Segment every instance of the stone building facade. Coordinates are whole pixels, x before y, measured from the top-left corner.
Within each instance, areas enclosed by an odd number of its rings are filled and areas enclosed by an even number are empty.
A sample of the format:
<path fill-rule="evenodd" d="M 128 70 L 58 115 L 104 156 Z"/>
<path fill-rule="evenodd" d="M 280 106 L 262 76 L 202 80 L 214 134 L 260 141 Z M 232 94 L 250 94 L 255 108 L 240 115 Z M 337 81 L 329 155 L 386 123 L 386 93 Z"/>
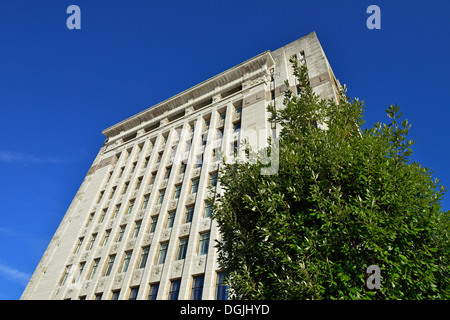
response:
<path fill-rule="evenodd" d="M 314 32 L 272 52 L 267 51 L 131 117 L 103 131 L 106 139 L 81 185 L 20 299 L 222 299 L 226 298 L 226 289 L 222 284 L 223 275 L 218 265 L 215 241 L 220 241 L 220 234 L 216 222 L 211 219 L 211 206 L 206 200 L 214 188 L 220 192 L 216 179 L 220 164 L 224 156 L 231 160 L 243 140 L 247 141 L 256 149 L 264 147 L 268 137 L 276 137 L 280 130 L 268 122 L 267 105 L 272 104 L 281 108 L 286 88 L 285 80 L 289 81 L 291 90 L 297 94 L 289 58 L 293 56 L 308 66 L 311 85 L 321 97 L 338 99 L 338 83 Z"/>

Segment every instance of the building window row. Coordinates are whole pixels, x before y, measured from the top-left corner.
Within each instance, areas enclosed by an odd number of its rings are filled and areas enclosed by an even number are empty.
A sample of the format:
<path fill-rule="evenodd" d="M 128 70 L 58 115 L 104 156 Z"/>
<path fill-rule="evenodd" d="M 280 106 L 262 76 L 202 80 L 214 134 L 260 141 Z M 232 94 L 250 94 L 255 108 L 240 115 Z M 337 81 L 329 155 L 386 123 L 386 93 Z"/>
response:
<path fill-rule="evenodd" d="M 203 297 L 203 291 L 205 276 L 202 274 L 198 275 L 192 276 L 191 286 L 189 300 L 201 300 Z M 224 272 L 216 272 L 215 295 L 215 300 L 228 300 L 228 287 L 223 283 L 226 276 Z M 167 300 L 178 300 L 181 286 L 181 279 L 174 279 L 170 281 L 170 286 L 167 293 Z M 159 283 L 151 283 L 148 288 L 147 300 L 156 300 L 159 290 L 160 284 Z M 137 300 L 140 289 L 140 286 L 134 286 L 129 288 L 127 299 L 130 300 Z M 118 300 L 122 290 L 112 290 L 110 296 L 110 300 Z M 103 293 L 96 293 L 94 296 L 94 300 L 103 300 Z M 80 295 L 79 299 L 84 300 L 88 297 Z"/>
<path fill-rule="evenodd" d="M 204 232 L 199 234 L 199 240 L 198 244 L 197 255 L 204 255 L 208 254 L 210 238 L 210 232 Z M 178 245 L 175 260 L 181 260 L 185 259 L 189 241 L 189 237 L 180 237 Z M 156 264 L 164 264 L 166 260 L 169 243 L 168 241 L 159 243 L 159 250 L 156 259 Z M 117 270 L 122 273 L 127 272 L 129 268 L 133 252 L 133 250 L 125 251 L 120 265 Z M 149 257 L 150 246 L 144 246 L 141 250 L 137 266 L 139 268 L 145 268 Z M 116 260 L 116 254 L 108 255 L 108 259 L 102 273 L 102 276 L 108 276 L 110 275 Z M 86 278 L 86 280 L 91 280 L 95 278 L 100 261 L 100 258 L 94 259 Z M 59 284 L 61 286 L 65 285 L 68 277 L 72 269 L 72 265 L 67 265 Z M 72 282 L 77 283 L 82 275 L 86 262 L 80 262 L 78 269 L 78 273 Z M 119 232 L 119 237 L 122 237 L 123 232 Z M 82 243 L 83 239 L 79 238 L 79 243 Z"/>

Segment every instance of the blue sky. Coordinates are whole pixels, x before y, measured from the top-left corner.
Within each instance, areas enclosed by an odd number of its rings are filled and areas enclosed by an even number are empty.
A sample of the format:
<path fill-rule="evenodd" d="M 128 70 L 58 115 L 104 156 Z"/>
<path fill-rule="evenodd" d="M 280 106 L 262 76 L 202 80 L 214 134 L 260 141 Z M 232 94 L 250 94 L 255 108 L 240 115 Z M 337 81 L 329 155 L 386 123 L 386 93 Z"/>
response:
<path fill-rule="evenodd" d="M 416 142 L 412 159 L 430 168 L 446 187 L 450 187 L 449 156 L 449 45 L 449 1 L 422 1 L 350 1 L 275 1 L 219 0 L 211 1 L 87 0 L 55 1 L 0 0 L 0 299 L 18 299 L 46 248 L 104 140 L 102 130 L 264 51 L 276 49 L 313 31 L 317 34 L 337 78 L 349 88 L 348 94 L 366 101 L 366 128 L 379 121 L 388 122 L 384 109 L 393 103 L 398 103 L 404 116 L 411 123 L 410 136 Z M 373 3 L 381 8 L 381 30 L 370 30 L 366 27 L 367 7 Z M 67 30 L 67 7 L 74 4 L 81 8 L 81 30 Z M 450 201 L 447 197 L 443 204 L 445 210 L 450 210 Z"/>

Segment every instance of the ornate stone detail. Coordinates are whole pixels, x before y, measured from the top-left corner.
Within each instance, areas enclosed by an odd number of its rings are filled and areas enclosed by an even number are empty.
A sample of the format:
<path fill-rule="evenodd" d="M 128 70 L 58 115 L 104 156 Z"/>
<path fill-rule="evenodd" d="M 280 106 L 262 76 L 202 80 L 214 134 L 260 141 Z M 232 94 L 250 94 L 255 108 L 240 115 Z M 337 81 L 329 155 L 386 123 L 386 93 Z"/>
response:
<path fill-rule="evenodd" d="M 186 204 L 188 205 L 194 203 L 196 198 L 196 194 L 197 193 L 188 195 L 187 199 L 186 200 Z"/>
<path fill-rule="evenodd" d="M 102 277 L 98 282 L 97 288 L 98 290 L 102 290 L 104 287 L 106 281 L 105 277 Z"/>
<path fill-rule="evenodd" d="M 117 274 L 115 277 L 114 281 L 114 285 L 116 286 L 120 286 L 123 280 L 124 276 L 124 274 Z"/>
<path fill-rule="evenodd" d="M 91 251 L 88 251 L 84 253 L 81 258 L 81 261 L 86 261 L 88 259 L 90 252 Z"/>
<path fill-rule="evenodd" d="M 172 229 L 167 229 L 163 231 L 161 235 L 161 239 L 159 240 L 163 241 L 168 240 L 170 236 L 171 230 Z"/>
<path fill-rule="evenodd" d="M 140 281 L 143 273 L 143 269 L 138 269 L 133 272 L 131 281 L 132 285 L 140 284 L 139 283 Z"/>
<path fill-rule="evenodd" d="M 151 272 L 151 277 L 150 281 L 159 281 L 161 276 L 162 270 L 162 265 L 156 265 L 158 266 L 154 266 Z"/>
<path fill-rule="evenodd" d="M 128 221 L 129 215 L 125 215 L 122 219 L 120 223 L 122 225 L 124 225 L 128 223 Z"/>
<path fill-rule="evenodd" d="M 96 251 L 95 256 L 97 257 L 101 257 L 103 254 L 104 249 L 105 248 L 101 247 Z"/>
<path fill-rule="evenodd" d="M 85 290 L 86 290 L 90 287 L 91 283 L 92 282 L 88 281 L 84 283 L 82 289 Z"/>
<path fill-rule="evenodd" d="M 128 241 L 126 245 L 126 250 L 129 250 L 133 248 L 135 244 L 135 239 L 132 239 Z"/>
<path fill-rule="evenodd" d="M 199 268 L 203 266 L 205 262 L 205 258 L 204 257 L 200 257 L 196 262 L 196 266 Z"/>
<path fill-rule="evenodd" d="M 189 223 L 187 223 L 183 225 L 180 228 L 180 236 L 183 236 L 188 234 L 190 229 L 190 225 L 192 224 Z"/>
<path fill-rule="evenodd" d="M 181 183 L 183 181 L 184 175 L 185 174 L 179 174 L 181 175 L 177 175 L 175 179 L 175 184 Z"/>
<path fill-rule="evenodd" d="M 180 272 L 183 266 L 183 262 L 180 261 L 178 262 L 174 265 L 174 270 L 176 273 Z"/>
<path fill-rule="evenodd" d="M 200 223 L 200 230 L 202 231 L 210 228 L 211 223 L 211 219 L 209 218 L 204 218 L 206 219 L 202 219 Z"/>
<path fill-rule="evenodd" d="M 150 234 L 146 235 L 145 236 L 143 242 L 144 245 L 150 245 L 153 237 L 153 233 Z"/>
<path fill-rule="evenodd" d="M 117 253 L 117 248 L 118 250 L 119 245 L 120 244 L 116 243 L 112 245 L 111 248 L 110 254 L 114 254 Z"/>
<path fill-rule="evenodd" d="M 168 210 L 172 210 L 176 209 L 178 202 L 178 200 L 171 200 L 169 204 Z"/>
<path fill-rule="evenodd" d="M 192 177 L 196 177 L 200 175 L 201 169 L 202 168 L 196 168 L 193 172 Z"/>
<path fill-rule="evenodd" d="M 55 291 L 55 295 L 54 293 L 55 296 L 59 296 L 62 291 L 61 287 L 58 287 Z"/>
<path fill-rule="evenodd" d="M 160 212 L 161 206 L 162 205 L 157 205 L 153 208 L 152 213 L 152 215 L 158 214 Z"/>
<path fill-rule="evenodd" d="M 160 121 L 160 127 L 165 125 L 169 123 L 169 121 L 167 117 L 163 119 Z"/>
<path fill-rule="evenodd" d="M 152 276 L 156 276 L 155 277 L 159 275 L 161 272 L 161 268 L 160 266 L 156 266 L 156 268 L 155 266 L 152 272 Z"/>

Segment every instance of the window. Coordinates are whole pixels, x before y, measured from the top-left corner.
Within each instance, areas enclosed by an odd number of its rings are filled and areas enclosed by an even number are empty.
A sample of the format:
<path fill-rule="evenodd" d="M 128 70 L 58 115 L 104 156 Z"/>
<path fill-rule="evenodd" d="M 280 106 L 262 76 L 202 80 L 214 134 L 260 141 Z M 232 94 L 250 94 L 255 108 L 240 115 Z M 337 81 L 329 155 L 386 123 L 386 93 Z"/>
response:
<path fill-rule="evenodd" d="M 138 293 L 139 289 L 139 287 L 134 287 L 130 289 L 130 290 L 129 300 L 136 300 L 137 298 Z"/>
<path fill-rule="evenodd" d="M 168 244 L 167 242 L 160 244 L 160 249 L 158 257 L 157 264 L 163 264 L 165 261 L 166 256 L 167 252 Z"/>
<path fill-rule="evenodd" d="M 210 119 L 208 118 L 209 119 L 205 119 L 204 122 L 204 126 L 206 130 L 208 130 L 210 126 Z"/>
<path fill-rule="evenodd" d="M 137 221 L 135 224 L 135 227 L 133 231 L 132 238 L 136 238 L 138 236 L 140 229 L 141 225 L 141 221 Z"/>
<path fill-rule="evenodd" d="M 100 202 L 104 194 L 104 191 L 103 191 L 101 192 L 100 192 L 97 202 L 98 204 Z"/>
<path fill-rule="evenodd" d="M 171 153 L 170 160 L 171 158 L 173 162 L 173 158 L 174 159 L 176 154 L 177 148 L 178 145 L 174 145 L 176 146 L 173 146 Z"/>
<path fill-rule="evenodd" d="M 113 255 L 109 256 L 107 265 L 105 271 L 104 276 L 109 276 L 111 272 L 112 268 L 113 267 L 116 255 Z"/>
<path fill-rule="evenodd" d="M 213 204 L 211 202 L 205 201 L 204 217 L 207 218 L 207 217 L 211 217 L 213 210 Z"/>
<path fill-rule="evenodd" d="M 173 212 L 169 212 L 167 221 L 166 228 L 172 228 L 173 226 L 175 215 L 175 211 L 171 211 Z"/>
<path fill-rule="evenodd" d="M 186 143 L 185 152 L 186 153 L 190 151 L 192 142 L 191 141 L 187 141 Z"/>
<path fill-rule="evenodd" d="M 99 223 L 102 223 L 104 220 L 104 218 L 108 209 L 103 209 L 99 220 Z"/>
<path fill-rule="evenodd" d="M 217 129 L 216 136 L 216 140 L 219 140 L 223 138 L 224 132 L 222 127 L 221 129 Z"/>
<path fill-rule="evenodd" d="M 195 166 L 193 167 L 197 168 L 201 168 L 203 164 L 203 154 L 199 155 L 196 157 Z"/>
<path fill-rule="evenodd" d="M 178 199 L 180 196 L 181 190 L 181 186 L 182 188 L 181 184 L 176 186 L 175 185 L 175 190 L 174 192 L 173 199 Z"/>
<path fill-rule="evenodd" d="M 237 133 L 241 131 L 241 123 L 239 122 L 234 124 L 233 125 L 234 133 Z"/>
<path fill-rule="evenodd" d="M 204 277 L 202 274 L 201 276 L 199 276 L 193 277 L 192 289 L 191 294 L 191 300 L 201 300 L 202 296 L 203 289 Z"/>
<path fill-rule="evenodd" d="M 154 216 L 153 218 L 152 216 L 151 223 L 149 233 L 151 233 L 155 231 L 158 219 L 158 216 Z"/>
<path fill-rule="evenodd" d="M 98 258 L 99 259 L 95 259 L 93 263 L 89 277 L 89 280 L 93 279 L 96 273 L 99 263 L 100 259 Z"/>
<path fill-rule="evenodd" d="M 213 161 L 217 161 L 220 160 L 221 156 L 221 149 L 222 148 L 218 147 L 214 149 L 213 149 L 212 153 Z"/>
<path fill-rule="evenodd" d="M 236 108 L 235 106 L 235 115 L 237 116 L 241 116 L 242 111 L 242 107 L 241 106 L 237 106 Z"/>
<path fill-rule="evenodd" d="M 129 264 L 131 259 L 132 253 L 132 251 L 129 251 L 125 253 L 124 261 L 123 262 L 121 272 L 126 272 L 128 269 Z"/>
<path fill-rule="evenodd" d="M 121 226 L 120 229 L 119 234 L 118 234 L 116 242 L 120 242 L 122 240 L 125 229 L 126 226 Z"/>
<path fill-rule="evenodd" d="M 165 189 L 161 190 L 160 190 L 158 199 L 157 204 L 157 205 L 162 204 L 162 203 L 164 199 L 165 193 Z"/>
<path fill-rule="evenodd" d="M 86 227 L 89 227 L 94 217 L 95 213 L 91 213 L 89 217 L 88 221 L 86 225 Z"/>
<path fill-rule="evenodd" d="M 159 287 L 159 283 L 155 283 L 157 284 L 151 284 L 150 287 L 148 298 L 148 300 L 156 300 L 157 295 Z"/>
<path fill-rule="evenodd" d="M 209 182 L 210 186 L 215 187 L 216 187 L 217 183 L 218 174 L 216 171 L 215 173 L 211 173 L 209 177 Z"/>
<path fill-rule="evenodd" d="M 188 238 L 183 238 L 179 240 L 179 245 L 177 255 L 177 259 L 175 260 L 180 260 L 185 259 L 187 250 L 188 242 Z"/>
<path fill-rule="evenodd" d="M 130 173 L 134 173 L 136 165 L 136 163 L 135 161 L 132 165 Z"/>
<path fill-rule="evenodd" d="M 118 300 L 120 295 L 120 290 L 115 290 L 117 291 L 113 291 L 112 294 L 111 300 Z"/>
<path fill-rule="evenodd" d="M 148 257 L 150 247 L 143 247 L 141 255 L 138 268 L 145 268 L 145 267 Z"/>
<path fill-rule="evenodd" d="M 120 206 L 120 204 L 116 206 L 115 209 L 113 216 L 112 220 L 113 218 L 114 220 L 117 216 L 120 209 L 121 204 Z"/>
<path fill-rule="evenodd" d="M 178 300 L 178 298 L 180 287 L 181 280 L 174 280 L 170 282 L 172 283 L 171 284 L 169 292 L 168 300 Z"/>
<path fill-rule="evenodd" d="M 153 174 L 152 172 L 151 178 L 149 184 L 150 185 L 152 185 L 154 183 L 156 175 L 156 172 L 154 172 Z"/>
<path fill-rule="evenodd" d="M 226 275 L 224 272 L 220 272 L 218 273 L 217 274 L 216 285 L 215 300 L 227 300 L 228 298 L 228 286 L 224 284 L 224 282 Z"/>
<path fill-rule="evenodd" d="M 138 179 L 136 185 L 135 191 L 136 189 L 137 191 L 140 187 L 142 182 L 142 177 L 141 177 L 139 178 Z"/>
<path fill-rule="evenodd" d="M 238 141 L 236 140 L 232 142 L 231 141 L 230 146 L 231 156 L 235 156 L 235 158 L 238 154 L 239 150 Z"/>
<path fill-rule="evenodd" d="M 146 168 L 148 165 L 150 157 L 146 157 L 145 160 L 143 167 L 144 168 Z"/>
<path fill-rule="evenodd" d="M 167 167 L 165 171 L 164 179 L 168 179 L 170 177 L 171 169 L 173 167 Z"/>
<path fill-rule="evenodd" d="M 74 252 L 74 254 L 78 253 L 82 245 L 84 238 L 84 237 L 80 238 L 79 238 L 77 246 Z"/>
<path fill-rule="evenodd" d="M 121 178 L 123 174 L 124 170 L 125 167 L 124 167 L 120 168 L 120 169 L 119 173 L 118 178 Z"/>
<path fill-rule="evenodd" d="M 95 300 L 101 300 L 102 298 L 102 293 L 97 293 L 99 294 L 95 294 Z"/>
<path fill-rule="evenodd" d="M 186 170 L 187 164 L 184 162 L 182 162 L 180 168 L 179 174 L 184 174 Z"/>
<path fill-rule="evenodd" d="M 125 160 L 127 160 L 132 151 L 132 148 L 128 148 L 130 149 L 126 150 L 125 156 Z M 130 141 L 127 139 L 129 137 L 124 137 L 126 138 L 122 140 Z"/>
<path fill-rule="evenodd" d="M 76 277 L 74 283 L 77 283 L 79 280 L 83 272 L 85 264 L 85 262 L 81 262 L 83 263 L 80 263 L 78 272 Z"/>
<path fill-rule="evenodd" d="M 199 253 L 197 254 L 201 255 L 204 255 L 208 253 L 209 243 L 210 233 L 208 232 L 204 233 L 202 233 L 200 234 Z"/>
<path fill-rule="evenodd" d="M 198 190 L 199 183 L 199 179 L 194 179 L 196 180 L 192 180 L 191 187 L 191 191 L 190 193 L 192 194 L 197 192 Z"/>
<path fill-rule="evenodd" d="M 159 154 L 158 152 L 158 157 L 156 162 L 158 165 L 161 161 L 163 153 L 161 151 Z"/>
<path fill-rule="evenodd" d="M 109 199 L 112 199 L 114 195 L 117 188 L 118 187 L 113 187 L 110 195 Z"/>
<path fill-rule="evenodd" d="M 144 196 L 144 200 L 142 206 L 141 210 L 142 209 L 146 209 L 149 201 L 149 197 L 150 195 L 148 194 Z"/>
<path fill-rule="evenodd" d="M 123 189 L 122 194 L 125 194 L 127 192 L 129 184 L 129 182 L 128 182 L 124 184 L 124 188 Z"/>
<path fill-rule="evenodd" d="M 106 245 L 108 241 L 110 236 L 111 230 L 106 230 L 105 233 L 105 235 L 102 242 L 102 246 L 105 246 Z"/>
<path fill-rule="evenodd" d="M 59 284 L 60 286 L 64 285 L 67 279 L 70 272 L 70 270 L 72 266 L 73 265 L 68 265 L 67 267 L 66 265 L 65 271 L 62 278 L 61 279 Z"/>
<path fill-rule="evenodd" d="M 135 199 L 129 201 L 128 209 L 126 215 L 127 215 L 131 213 L 134 206 L 135 200 Z"/>
<path fill-rule="evenodd" d="M 194 206 L 188 206 L 190 207 L 186 207 L 185 221 L 183 222 L 188 223 L 192 221 L 192 219 L 194 211 Z"/>
<path fill-rule="evenodd" d="M 92 249 L 97 236 L 97 234 L 93 234 L 91 237 L 91 240 L 88 246 L 87 250 L 91 250 Z"/>

